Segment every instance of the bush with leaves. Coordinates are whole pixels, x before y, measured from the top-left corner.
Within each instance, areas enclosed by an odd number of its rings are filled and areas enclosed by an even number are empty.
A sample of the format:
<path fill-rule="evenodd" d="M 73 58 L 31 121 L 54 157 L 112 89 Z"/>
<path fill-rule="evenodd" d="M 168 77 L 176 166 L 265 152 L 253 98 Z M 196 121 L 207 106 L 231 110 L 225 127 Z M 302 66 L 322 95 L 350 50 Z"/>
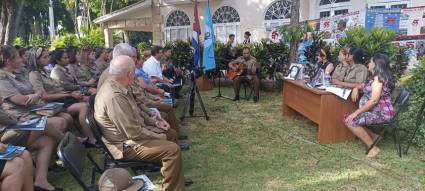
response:
<path fill-rule="evenodd" d="M 51 45 L 50 39 L 46 36 L 37 34 L 31 34 L 29 35 L 28 46 L 33 47 L 39 46 L 44 47 L 50 47 Z"/>
<path fill-rule="evenodd" d="M 14 39 L 13 46 L 17 46 L 24 47 L 26 46 L 24 39 L 21 37 L 17 37 Z"/>
<path fill-rule="evenodd" d="M 186 66 L 193 65 L 193 53 L 190 42 L 186 41 L 179 40 L 172 43 L 165 45 L 171 47 L 173 53 L 171 58 L 173 63 L 176 67 L 184 69 L 188 67 Z"/>
<path fill-rule="evenodd" d="M 70 46 L 79 47 L 81 46 L 80 40 L 79 40 L 77 35 L 68 33 L 61 36 L 56 36 L 56 38 L 52 43 L 52 47 L 55 49 L 70 47 Z"/>
<path fill-rule="evenodd" d="M 104 35 L 101 29 L 102 28 L 95 28 L 89 31 L 87 28 L 84 27 L 82 28 L 83 34 L 80 38 L 80 44 L 86 46 L 88 46 L 93 49 L 99 48 L 103 48 L 105 44 L 104 44 L 105 42 Z"/>
<path fill-rule="evenodd" d="M 143 52 L 148 49 L 149 49 L 151 45 L 149 43 L 145 42 L 141 42 L 136 45 L 136 46 L 140 53 L 143 55 Z"/>
<path fill-rule="evenodd" d="M 413 69 L 409 75 L 410 77 L 406 84 L 407 88 L 413 93 L 409 101 L 409 105 L 407 111 L 401 114 L 402 121 L 401 124 L 401 128 L 411 133 L 415 127 L 416 117 L 420 108 L 420 107 L 425 100 L 425 57 L 423 57 L 420 63 L 417 67 Z M 417 134 L 413 142 L 418 146 L 424 148 L 425 146 L 425 124 L 422 125 Z"/>

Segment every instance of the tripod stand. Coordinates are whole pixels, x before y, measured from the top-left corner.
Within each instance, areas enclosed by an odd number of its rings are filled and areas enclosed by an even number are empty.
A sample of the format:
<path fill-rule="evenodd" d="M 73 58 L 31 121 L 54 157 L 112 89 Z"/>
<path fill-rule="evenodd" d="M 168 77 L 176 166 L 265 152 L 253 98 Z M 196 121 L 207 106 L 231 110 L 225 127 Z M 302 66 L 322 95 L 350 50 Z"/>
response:
<path fill-rule="evenodd" d="M 232 98 L 228 97 L 222 95 L 221 90 L 221 77 L 224 77 L 224 73 L 217 67 L 217 71 L 219 72 L 218 89 L 218 93 L 217 95 L 213 97 L 211 97 L 216 99 L 219 98 L 223 98 L 232 100 Z"/>
<path fill-rule="evenodd" d="M 191 86 L 189 92 L 188 90 L 187 96 L 183 110 L 182 114 L 180 118 L 183 121 L 185 117 L 189 105 L 189 113 L 191 117 L 197 117 L 195 116 L 194 115 L 194 111 L 195 93 L 197 97 L 198 97 L 200 105 L 204 115 L 202 116 L 207 120 L 209 120 L 209 117 L 205 108 L 203 100 L 199 92 L 199 90 L 196 84 L 195 76 L 195 72 L 192 70 L 190 74 L 191 82 Z M 200 116 L 198 117 L 203 117 L 201 116 Z"/>

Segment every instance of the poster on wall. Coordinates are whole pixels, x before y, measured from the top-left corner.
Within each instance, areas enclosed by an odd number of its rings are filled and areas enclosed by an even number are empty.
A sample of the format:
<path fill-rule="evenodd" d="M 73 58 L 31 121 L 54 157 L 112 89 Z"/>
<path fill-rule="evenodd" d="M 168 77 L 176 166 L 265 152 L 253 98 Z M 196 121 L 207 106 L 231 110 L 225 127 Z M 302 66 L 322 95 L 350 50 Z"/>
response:
<path fill-rule="evenodd" d="M 348 28 L 358 26 L 364 26 L 365 20 L 364 22 L 364 17 L 365 13 L 363 12 L 358 11 L 354 12 L 348 13 L 347 14 L 324 18 L 320 19 L 320 28 L 319 30 L 324 32 L 324 39 L 331 39 L 335 40 L 341 38 L 345 36 L 345 29 Z"/>
<path fill-rule="evenodd" d="M 412 37 L 413 36 L 423 35 L 425 38 L 425 6 L 421 7 L 415 7 L 403 9 L 401 10 L 400 25 L 400 30 L 399 32 L 400 36 Z"/>
<path fill-rule="evenodd" d="M 401 9 L 367 9 L 366 14 L 366 31 L 370 32 L 371 29 L 375 27 L 388 29 L 397 32 L 399 31 L 400 21 L 400 15 Z"/>

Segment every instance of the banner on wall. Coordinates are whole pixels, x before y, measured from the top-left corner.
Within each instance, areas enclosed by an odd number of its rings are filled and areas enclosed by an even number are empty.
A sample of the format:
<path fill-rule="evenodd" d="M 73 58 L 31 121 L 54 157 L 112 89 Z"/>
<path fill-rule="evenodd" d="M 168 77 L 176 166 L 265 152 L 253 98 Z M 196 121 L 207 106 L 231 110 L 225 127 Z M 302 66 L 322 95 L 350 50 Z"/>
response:
<path fill-rule="evenodd" d="M 332 17 L 328 17 L 320 19 L 320 25 L 319 30 L 324 32 L 324 39 L 333 39 L 335 40 L 341 38 L 345 36 L 345 29 L 348 28 L 358 26 L 364 26 L 365 22 L 364 17 L 365 19 L 365 14 L 364 12 L 356 11 L 357 12 L 353 12 L 342 15 L 340 15 Z"/>
<path fill-rule="evenodd" d="M 408 37 L 411 36 L 425 35 L 425 6 L 421 7 L 415 7 L 403 9 L 401 11 L 400 24 L 400 28 L 399 35 Z"/>
<path fill-rule="evenodd" d="M 388 29 L 397 32 L 399 31 L 400 21 L 400 15 L 401 9 L 367 9 L 366 14 L 366 22 L 365 27 L 368 32 L 373 28 L 375 27 Z"/>

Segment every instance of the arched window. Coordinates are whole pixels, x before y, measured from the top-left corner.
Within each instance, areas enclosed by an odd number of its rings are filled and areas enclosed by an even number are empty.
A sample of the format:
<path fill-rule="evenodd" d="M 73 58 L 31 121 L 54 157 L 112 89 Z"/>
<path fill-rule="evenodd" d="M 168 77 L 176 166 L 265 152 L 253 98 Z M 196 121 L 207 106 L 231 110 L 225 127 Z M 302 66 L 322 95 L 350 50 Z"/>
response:
<path fill-rule="evenodd" d="M 215 30 L 216 38 L 219 41 L 226 42 L 228 37 L 231 33 L 236 35 L 236 39 L 241 40 L 240 27 L 240 18 L 238 12 L 232 7 L 228 6 L 224 6 L 217 9 L 214 13 L 212 20 L 213 19 L 214 26 Z"/>
<path fill-rule="evenodd" d="M 274 29 L 285 24 L 289 23 L 291 15 L 291 1 L 289 0 L 278 0 L 270 4 L 270 5 L 265 13 L 264 22 L 264 24 L 268 33 L 272 31 Z"/>
<path fill-rule="evenodd" d="M 168 42 L 172 42 L 178 40 L 186 40 L 190 38 L 190 30 L 191 32 L 190 20 L 187 14 L 184 12 L 180 10 L 176 10 L 172 12 L 171 12 L 167 18 L 166 23 L 165 31 L 166 41 Z"/>
<path fill-rule="evenodd" d="M 411 5 L 411 0 L 368 0 L 368 8 L 372 9 L 387 8 L 403 8 L 410 7 Z"/>
<path fill-rule="evenodd" d="M 319 3 L 318 8 L 319 6 L 319 16 L 320 18 L 333 16 L 338 15 L 342 15 L 348 13 L 350 10 L 350 6 L 352 5 L 350 0 L 320 0 Z"/>

